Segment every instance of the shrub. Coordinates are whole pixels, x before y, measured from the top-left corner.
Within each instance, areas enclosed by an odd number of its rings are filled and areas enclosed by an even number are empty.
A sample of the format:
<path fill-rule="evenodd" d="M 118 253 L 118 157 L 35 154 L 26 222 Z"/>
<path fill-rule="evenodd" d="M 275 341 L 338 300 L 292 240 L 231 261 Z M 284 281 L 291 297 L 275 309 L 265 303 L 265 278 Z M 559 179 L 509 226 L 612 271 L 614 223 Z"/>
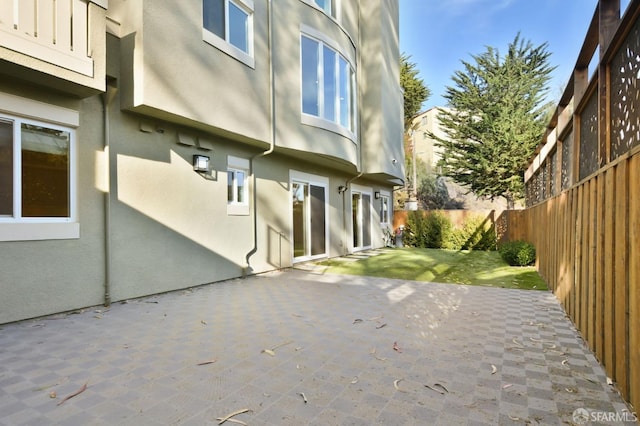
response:
<path fill-rule="evenodd" d="M 436 210 L 425 215 L 422 211 L 412 211 L 408 213 L 405 231 L 403 237 L 403 244 L 410 247 L 431 248 L 443 248 L 448 249 L 452 248 L 451 243 L 452 225 L 448 217 Z"/>
<path fill-rule="evenodd" d="M 527 266 L 535 263 L 536 257 L 536 252 L 535 248 L 531 243 L 520 240 L 512 241 L 501 245 L 498 250 L 502 258 L 511 266 Z"/>

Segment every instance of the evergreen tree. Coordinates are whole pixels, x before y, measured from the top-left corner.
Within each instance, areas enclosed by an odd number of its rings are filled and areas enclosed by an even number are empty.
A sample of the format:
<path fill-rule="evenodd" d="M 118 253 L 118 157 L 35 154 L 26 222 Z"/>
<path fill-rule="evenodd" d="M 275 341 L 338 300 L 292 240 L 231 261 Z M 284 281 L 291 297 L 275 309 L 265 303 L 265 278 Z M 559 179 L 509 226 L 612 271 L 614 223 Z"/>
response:
<path fill-rule="evenodd" d="M 431 92 L 422 79 L 417 76 L 419 72 L 416 68 L 416 64 L 409 61 L 410 56 L 402 52 L 400 59 L 401 63 L 400 72 L 400 83 L 404 93 L 404 114 L 405 130 L 410 125 L 411 119 L 421 110 L 423 103 L 430 97 Z"/>
<path fill-rule="evenodd" d="M 443 173 L 480 196 L 491 198 L 502 196 L 506 198 L 511 209 L 515 201 L 524 197 L 524 173 L 528 162 L 545 131 L 548 107 L 544 102 L 551 73 L 555 67 L 549 65 L 548 43 L 534 47 L 530 41 L 521 40 L 519 33 L 508 47 L 507 53 L 503 58 L 497 49 L 488 46 L 484 53 L 472 56 L 473 61 L 461 61 L 465 69 L 456 71 L 452 77 L 454 85 L 447 87 L 445 97 L 451 110 L 439 110 L 439 119 L 447 137 L 441 138 L 431 135 L 443 149 L 441 164 Z"/>

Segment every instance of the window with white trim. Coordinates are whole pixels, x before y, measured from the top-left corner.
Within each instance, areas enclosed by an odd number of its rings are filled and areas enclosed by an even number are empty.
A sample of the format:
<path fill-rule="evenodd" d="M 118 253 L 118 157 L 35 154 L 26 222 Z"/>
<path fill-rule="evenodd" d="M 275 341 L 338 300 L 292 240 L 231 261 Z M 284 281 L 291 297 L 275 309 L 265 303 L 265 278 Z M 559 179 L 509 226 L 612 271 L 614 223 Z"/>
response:
<path fill-rule="evenodd" d="M 337 51 L 326 42 L 302 33 L 301 38 L 301 73 L 302 113 L 311 116 L 316 117 L 338 125 L 352 133 L 355 133 L 355 72 L 353 67 L 344 55 Z"/>
<path fill-rule="evenodd" d="M 336 0 L 314 0 L 315 4 L 321 9 L 328 15 L 334 17 L 336 17 Z"/>
<path fill-rule="evenodd" d="M 0 114 L 0 241 L 50 239 L 79 238 L 78 227 L 75 221 L 75 131 L 71 128 L 11 115 Z M 73 223 L 70 228 L 63 225 Z M 54 227 L 59 223 L 63 228 Z"/>
<path fill-rule="evenodd" d="M 254 7 L 253 0 L 203 0 L 203 39 L 209 43 L 233 57 L 252 67 L 255 65 L 253 54 L 253 17 Z"/>
<path fill-rule="evenodd" d="M 227 177 L 227 212 L 231 215 L 249 215 L 249 187 L 248 183 L 249 167 L 249 160 L 232 156 L 228 156 Z"/>
<path fill-rule="evenodd" d="M 381 224 L 387 224 L 389 223 L 390 211 L 390 196 L 381 194 L 380 197 L 380 220 Z"/>

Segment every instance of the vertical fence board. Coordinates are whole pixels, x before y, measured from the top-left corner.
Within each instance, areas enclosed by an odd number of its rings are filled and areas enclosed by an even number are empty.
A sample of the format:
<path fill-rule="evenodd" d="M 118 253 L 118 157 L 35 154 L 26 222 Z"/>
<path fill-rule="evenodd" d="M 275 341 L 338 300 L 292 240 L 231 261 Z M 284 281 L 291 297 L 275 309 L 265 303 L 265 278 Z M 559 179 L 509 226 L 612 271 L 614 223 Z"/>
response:
<path fill-rule="evenodd" d="M 583 311 L 583 294 L 584 280 L 583 265 L 582 261 L 583 257 L 583 247 L 585 235 L 584 228 L 584 217 L 585 213 L 584 206 L 584 184 L 578 188 L 578 192 L 577 196 L 578 200 L 575 214 L 577 218 L 576 225 L 576 245 L 575 249 L 576 253 L 575 262 L 575 296 L 574 300 L 575 304 L 575 311 L 574 322 L 583 336 L 585 332 L 582 321 Z"/>
<path fill-rule="evenodd" d="M 604 221 L 605 193 L 604 195 L 605 181 L 605 176 L 600 174 L 597 178 L 596 189 L 596 197 L 594 197 L 594 202 L 596 225 L 595 254 L 593 259 L 594 267 L 594 279 L 595 325 L 594 329 L 595 337 L 595 352 L 597 357 L 600 362 L 604 362 L 604 347 L 603 343 L 604 333 L 604 300 L 603 296 L 604 290 L 604 264 L 605 260 L 604 241 L 604 231 L 605 233 Z"/>
<path fill-rule="evenodd" d="M 596 305 L 595 296 L 596 292 L 595 265 L 597 260 L 596 255 L 597 235 L 599 231 L 597 223 L 596 214 L 597 178 L 593 178 L 588 182 L 589 195 L 588 212 L 589 218 L 587 231 L 589 236 L 589 240 L 587 250 L 588 254 L 584 261 L 587 272 L 586 313 L 587 337 L 591 351 L 596 352 L 596 333 L 595 328 L 597 319 L 596 314 Z"/>
<path fill-rule="evenodd" d="M 603 320 L 604 346 L 604 356 L 603 363 L 606 371 L 609 377 L 614 377 L 614 323 L 613 319 L 614 311 L 614 290 L 613 286 L 614 276 L 614 266 L 612 261 L 614 254 L 614 217 L 615 183 L 616 179 L 615 168 L 609 168 L 605 174 L 605 182 L 604 221 L 605 225 L 604 236 L 604 250 L 606 254 L 606 260 L 604 270 L 604 282 L 603 301 L 604 305 Z"/>
<path fill-rule="evenodd" d="M 627 310 L 628 296 L 627 287 L 628 281 L 627 266 L 627 235 L 628 231 L 627 224 L 628 213 L 627 204 L 628 190 L 627 164 L 623 161 L 616 168 L 615 221 L 615 241 L 614 260 L 615 264 L 614 283 L 614 321 L 615 343 L 615 361 L 614 380 L 618 383 L 618 387 L 622 394 L 628 397 L 628 391 L 627 324 Z"/>
<path fill-rule="evenodd" d="M 629 179 L 629 236 L 630 240 L 629 247 L 629 342 L 629 381 L 630 387 L 629 400 L 636 410 L 640 410 L 640 160 L 640 155 L 636 155 L 630 162 Z"/>

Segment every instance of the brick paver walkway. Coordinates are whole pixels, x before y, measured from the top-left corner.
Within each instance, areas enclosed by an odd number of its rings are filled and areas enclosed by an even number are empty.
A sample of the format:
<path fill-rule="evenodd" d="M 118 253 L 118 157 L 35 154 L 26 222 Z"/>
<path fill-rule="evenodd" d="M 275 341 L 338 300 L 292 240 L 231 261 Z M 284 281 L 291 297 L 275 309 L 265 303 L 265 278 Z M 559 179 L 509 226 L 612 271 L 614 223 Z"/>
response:
<path fill-rule="evenodd" d="M 17 425 L 168 425 L 208 425 L 237 410 L 250 410 L 232 417 L 251 425 L 409 425 L 572 424 L 575 409 L 624 415 L 626 407 L 590 351 L 585 346 L 552 294 L 546 292 L 512 290 L 321 274 L 313 271 L 287 270 L 112 305 L 108 310 L 99 306 L 80 313 L 55 316 L 0 326 L 0 424 Z M 86 390 L 61 404 L 63 398 L 87 384 Z"/>

